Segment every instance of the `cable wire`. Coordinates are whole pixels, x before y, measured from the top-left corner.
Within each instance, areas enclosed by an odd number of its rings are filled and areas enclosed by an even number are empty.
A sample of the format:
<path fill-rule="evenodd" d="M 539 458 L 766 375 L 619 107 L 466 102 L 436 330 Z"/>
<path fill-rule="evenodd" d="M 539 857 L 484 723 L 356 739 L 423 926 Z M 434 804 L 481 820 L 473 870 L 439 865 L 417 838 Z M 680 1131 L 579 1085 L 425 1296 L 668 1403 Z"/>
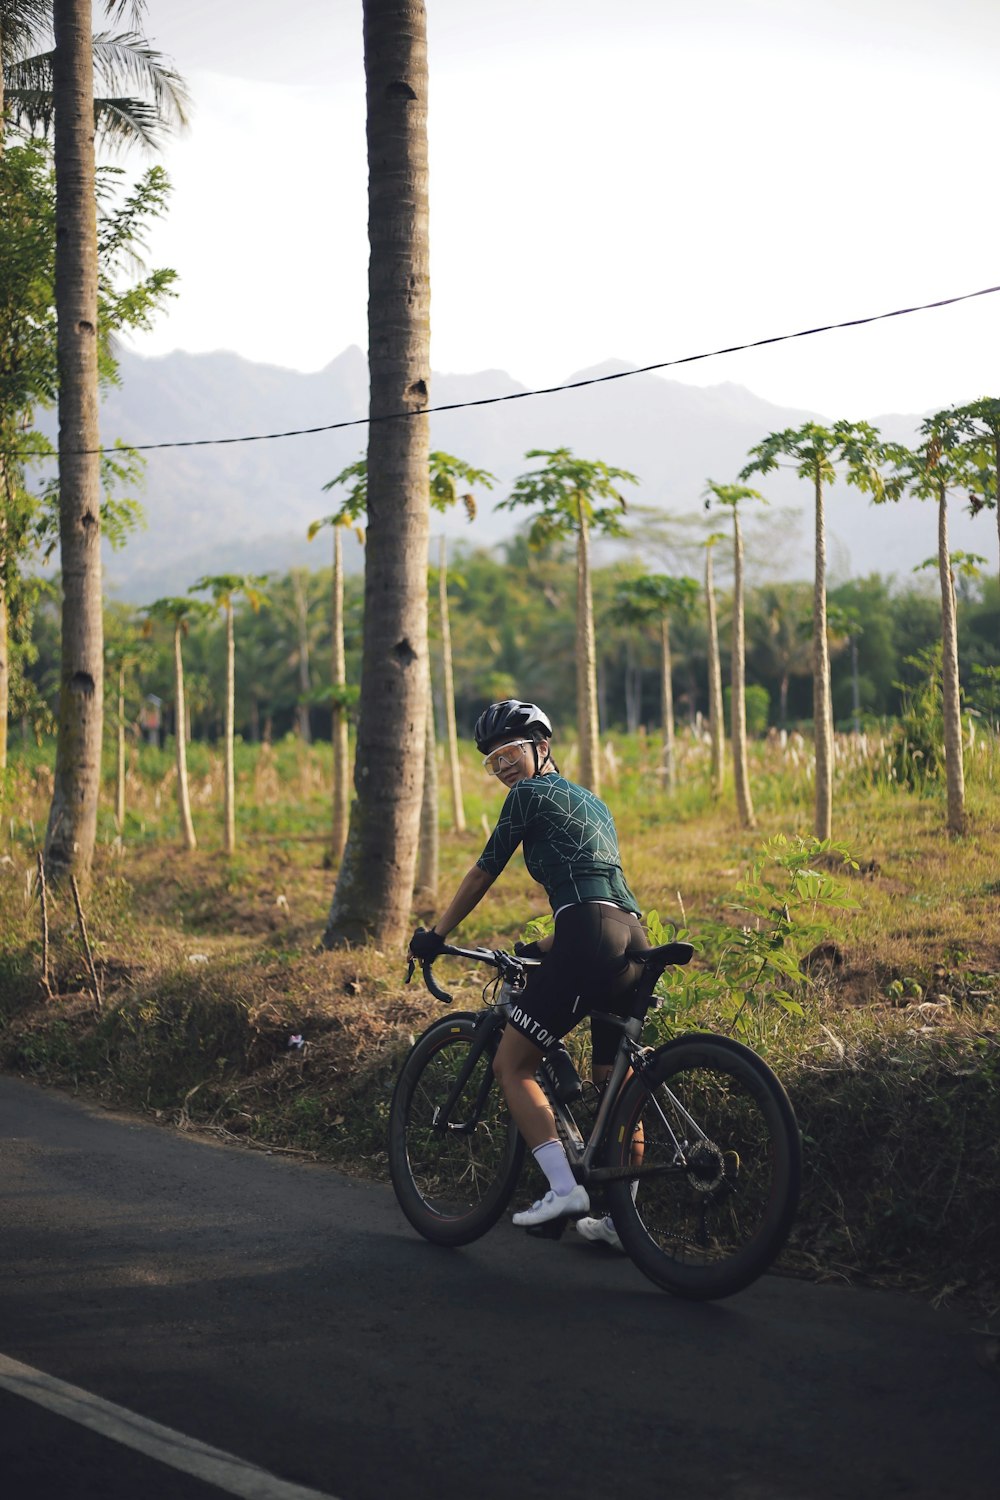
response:
<path fill-rule="evenodd" d="M 574 390 L 693 363 L 837 330 L 857 327 L 972 300 L 1000 292 L 1000 285 L 887 312 L 821 325 L 791 333 L 771 336 L 745 343 L 562 384 L 470 400 L 364 417 L 299 429 L 233 437 L 193 439 L 141 444 L 122 443 L 110 447 L 67 451 L 79 456 L 127 451 L 142 452 L 271 441 L 335 431 L 378 423 L 508 402 Z M 0 450 L 12 456 L 32 456 L 22 450 Z"/>

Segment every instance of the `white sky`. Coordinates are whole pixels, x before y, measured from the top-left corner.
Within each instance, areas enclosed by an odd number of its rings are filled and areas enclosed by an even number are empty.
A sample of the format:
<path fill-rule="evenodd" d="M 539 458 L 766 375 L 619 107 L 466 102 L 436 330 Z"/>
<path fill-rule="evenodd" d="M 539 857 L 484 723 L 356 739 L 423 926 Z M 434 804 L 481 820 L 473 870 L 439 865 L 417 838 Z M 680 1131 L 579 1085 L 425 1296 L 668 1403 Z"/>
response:
<path fill-rule="evenodd" d="M 429 0 L 433 369 L 454 372 L 501 368 L 527 385 L 551 384 L 610 357 L 641 365 L 1000 284 L 1000 216 L 994 174 L 1000 5 L 991 0 Z M 180 272 L 180 298 L 134 346 L 142 354 L 222 349 L 304 371 L 320 369 L 352 342 L 366 347 L 367 203 L 360 0 L 148 0 L 146 32 L 188 78 L 195 102 L 192 129 L 163 155 L 175 189 L 169 215 L 150 238 L 150 262 Z M 961 305 L 666 372 L 695 385 L 735 381 L 776 402 L 851 418 L 928 409 L 999 390 L 1000 294 Z"/>

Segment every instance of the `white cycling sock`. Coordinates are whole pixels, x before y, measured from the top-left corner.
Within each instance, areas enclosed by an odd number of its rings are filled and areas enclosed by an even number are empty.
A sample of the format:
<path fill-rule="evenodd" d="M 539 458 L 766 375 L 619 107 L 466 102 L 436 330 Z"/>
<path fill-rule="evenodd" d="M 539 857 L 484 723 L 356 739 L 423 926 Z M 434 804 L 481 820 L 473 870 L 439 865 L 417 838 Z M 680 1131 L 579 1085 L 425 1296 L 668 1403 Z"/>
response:
<path fill-rule="evenodd" d="M 572 1191 L 576 1184 L 564 1147 L 558 1139 L 553 1139 L 533 1149 L 533 1156 L 546 1177 L 553 1192 L 558 1196 L 565 1196 Z"/>

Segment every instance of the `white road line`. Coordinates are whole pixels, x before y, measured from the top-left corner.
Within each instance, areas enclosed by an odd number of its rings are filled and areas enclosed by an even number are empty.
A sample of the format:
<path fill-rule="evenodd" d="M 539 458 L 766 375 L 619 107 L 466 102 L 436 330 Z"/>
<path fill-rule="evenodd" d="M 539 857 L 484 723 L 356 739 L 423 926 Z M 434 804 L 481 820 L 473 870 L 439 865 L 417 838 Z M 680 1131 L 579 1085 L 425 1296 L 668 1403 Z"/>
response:
<path fill-rule="evenodd" d="M 187 1436 L 0 1354 L 0 1387 L 173 1468 L 189 1474 L 243 1500 L 336 1500 L 327 1494 L 283 1480 L 246 1461 Z"/>

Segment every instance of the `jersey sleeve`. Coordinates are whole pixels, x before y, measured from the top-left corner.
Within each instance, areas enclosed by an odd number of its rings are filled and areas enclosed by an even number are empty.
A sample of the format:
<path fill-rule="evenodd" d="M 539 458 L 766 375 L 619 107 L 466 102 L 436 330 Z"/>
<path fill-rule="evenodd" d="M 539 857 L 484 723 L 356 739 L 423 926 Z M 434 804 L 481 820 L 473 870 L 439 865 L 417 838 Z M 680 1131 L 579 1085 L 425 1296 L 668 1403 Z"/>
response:
<path fill-rule="evenodd" d="M 476 866 L 494 878 L 502 872 L 524 837 L 527 818 L 527 799 L 520 789 L 527 783 L 519 782 L 511 788 L 504 803 L 496 826 Z"/>

